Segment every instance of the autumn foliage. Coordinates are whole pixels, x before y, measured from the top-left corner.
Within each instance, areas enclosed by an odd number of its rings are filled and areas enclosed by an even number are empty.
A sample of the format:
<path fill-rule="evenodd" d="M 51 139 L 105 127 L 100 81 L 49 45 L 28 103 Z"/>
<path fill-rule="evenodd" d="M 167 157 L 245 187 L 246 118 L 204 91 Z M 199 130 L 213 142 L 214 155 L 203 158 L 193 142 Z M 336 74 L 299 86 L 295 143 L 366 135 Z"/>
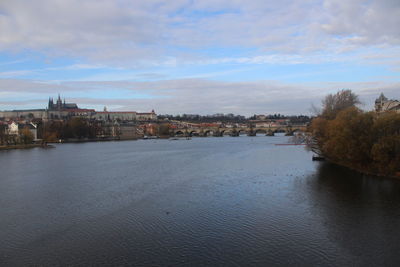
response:
<path fill-rule="evenodd" d="M 365 112 L 354 106 L 357 101 L 353 101 L 343 105 L 332 112 L 332 109 L 327 112 L 325 110 L 316 118 L 311 122 L 310 131 L 312 135 L 312 140 L 309 145 L 313 151 L 333 162 L 366 173 L 388 176 L 394 176 L 399 174 L 400 170 L 400 114 L 393 112 L 380 113 L 370 112 Z M 343 94 L 343 90 L 335 95 Z M 332 94 L 328 97 L 332 98 Z"/>
<path fill-rule="evenodd" d="M 22 132 L 20 138 L 21 138 L 21 142 L 24 144 L 30 144 L 32 143 L 34 139 L 34 135 L 32 133 L 27 126 L 26 128 L 22 129 Z"/>
<path fill-rule="evenodd" d="M 72 138 L 76 139 L 89 138 L 94 138 L 97 130 L 96 125 L 90 124 L 87 120 L 80 118 L 73 118 L 67 121 L 52 121 L 48 123 L 44 126 L 43 133 L 43 138 L 45 141 L 52 142 L 57 141 L 60 139 L 68 139 Z"/>

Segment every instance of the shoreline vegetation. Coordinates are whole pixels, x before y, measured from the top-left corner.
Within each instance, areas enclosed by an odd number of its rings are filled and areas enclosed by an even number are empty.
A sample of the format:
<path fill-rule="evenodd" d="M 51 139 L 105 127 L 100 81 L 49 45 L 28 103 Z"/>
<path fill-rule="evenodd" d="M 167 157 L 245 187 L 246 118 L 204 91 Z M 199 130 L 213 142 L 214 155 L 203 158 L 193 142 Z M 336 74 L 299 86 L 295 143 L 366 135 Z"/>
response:
<path fill-rule="evenodd" d="M 322 108 L 317 117 L 313 119 L 309 128 L 308 148 L 320 157 L 324 158 L 328 161 L 360 172 L 369 175 L 400 178 L 400 114 L 395 112 L 366 112 L 359 109 L 356 105 L 360 103 L 357 96 L 349 90 L 343 90 L 333 95 L 329 95 L 322 101 Z"/>

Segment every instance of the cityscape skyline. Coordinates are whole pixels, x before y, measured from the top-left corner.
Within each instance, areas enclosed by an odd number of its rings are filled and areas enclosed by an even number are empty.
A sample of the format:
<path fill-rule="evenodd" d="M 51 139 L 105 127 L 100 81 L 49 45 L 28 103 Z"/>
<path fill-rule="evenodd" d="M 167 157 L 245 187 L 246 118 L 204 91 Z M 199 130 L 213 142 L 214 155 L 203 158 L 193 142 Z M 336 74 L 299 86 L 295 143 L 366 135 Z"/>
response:
<path fill-rule="evenodd" d="M 231 113 L 245 115 L 279 113 L 287 115 L 310 114 L 311 104 L 318 105 L 324 96 L 342 89 L 350 89 L 360 96 L 366 110 L 373 110 L 373 102 L 380 93 L 395 99 L 400 99 L 400 33 L 397 28 L 400 23 L 400 3 L 394 0 L 376 1 L 345 1 L 335 0 L 313 1 L 250 1 L 194 1 L 176 0 L 165 3 L 161 1 L 56 1 L 42 0 L 29 3 L 17 0 L 0 3 L 0 51 L 0 110 L 39 108 L 48 96 L 60 93 L 68 99 L 85 107 L 100 110 L 105 106 L 114 111 L 155 109 L 160 114 L 198 114 Z"/>

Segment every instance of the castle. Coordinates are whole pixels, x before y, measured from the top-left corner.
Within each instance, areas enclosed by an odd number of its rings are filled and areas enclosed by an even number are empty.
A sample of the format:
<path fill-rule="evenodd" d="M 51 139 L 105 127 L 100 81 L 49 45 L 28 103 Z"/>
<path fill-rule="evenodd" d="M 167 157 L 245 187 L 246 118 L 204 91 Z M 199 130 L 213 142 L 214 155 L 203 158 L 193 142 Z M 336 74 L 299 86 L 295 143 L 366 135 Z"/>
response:
<path fill-rule="evenodd" d="M 58 97 L 58 98 L 56 103 L 54 104 L 53 98 L 49 98 L 48 106 L 48 110 L 51 111 L 58 111 L 65 110 L 78 109 L 78 108 L 77 104 L 73 103 L 66 103 L 64 98 L 64 102 L 63 103 L 59 94 Z"/>
<path fill-rule="evenodd" d="M 399 113 L 400 113 L 400 102 L 397 100 L 389 100 L 389 99 L 385 97 L 383 93 L 381 93 L 381 95 L 375 101 L 375 111 L 378 112 L 395 111 Z"/>
<path fill-rule="evenodd" d="M 65 98 L 63 102 L 59 94 L 57 101 L 54 103 L 53 97 L 48 99 L 48 107 L 45 109 L 14 110 L 8 111 L 0 111 L 0 119 L 9 120 L 25 120 L 30 121 L 34 119 L 40 119 L 45 121 L 50 120 L 66 120 L 73 117 L 80 117 L 92 120 L 105 121 L 152 121 L 157 120 L 157 114 L 153 111 L 146 113 L 139 113 L 135 111 L 126 111 L 114 112 L 105 110 L 101 112 L 98 112 L 93 109 L 86 109 L 80 108 L 74 103 L 66 103 Z"/>

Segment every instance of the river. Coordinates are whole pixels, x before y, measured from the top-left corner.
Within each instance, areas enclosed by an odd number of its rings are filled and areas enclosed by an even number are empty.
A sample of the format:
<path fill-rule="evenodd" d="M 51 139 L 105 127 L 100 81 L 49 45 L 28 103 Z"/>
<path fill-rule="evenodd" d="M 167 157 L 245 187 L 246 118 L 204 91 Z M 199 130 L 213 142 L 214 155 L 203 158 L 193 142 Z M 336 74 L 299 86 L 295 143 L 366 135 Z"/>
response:
<path fill-rule="evenodd" d="M 69 144 L 60 144 L 54 149 L 40 149 L 0 151 L 0 266 L 7 266 L 111 266 L 255 266 L 292 265 L 301 266 L 400 265 L 400 182 L 396 180 L 367 177 L 327 163 L 311 161 L 312 155 L 301 146 L 275 146 L 288 140 L 285 136 L 267 137 L 250 137 L 194 138 L 190 140 L 148 140 Z"/>

